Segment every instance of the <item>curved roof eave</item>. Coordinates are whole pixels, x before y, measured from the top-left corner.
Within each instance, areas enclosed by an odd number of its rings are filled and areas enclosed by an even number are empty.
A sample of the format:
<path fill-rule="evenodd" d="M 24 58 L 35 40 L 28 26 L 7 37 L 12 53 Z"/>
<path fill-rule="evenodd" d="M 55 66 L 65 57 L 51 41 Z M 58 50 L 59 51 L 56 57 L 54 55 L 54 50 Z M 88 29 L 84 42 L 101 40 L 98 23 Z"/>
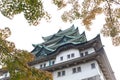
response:
<path fill-rule="evenodd" d="M 58 54 L 60 50 L 61 52 L 62 48 L 71 46 L 75 48 L 81 47 L 82 49 L 83 45 L 85 47 L 91 44 L 92 44 L 97 41 L 100 41 L 99 43 L 102 44 L 101 41 L 100 36 L 101 35 L 97 35 L 96 37 L 88 41 L 81 43 L 78 44 L 70 43 L 59 46 L 53 53 L 54 54 Z"/>
<path fill-rule="evenodd" d="M 57 56 L 61 51 L 65 50 L 65 48 L 67 49 L 71 49 L 66 47 L 71 47 L 71 48 L 79 48 L 80 49 L 81 48 L 82 49 L 84 47 L 84 48 L 88 48 L 88 45 L 91 45 L 89 47 L 92 46 L 96 48 L 98 48 L 97 50 L 99 50 L 103 45 L 102 46 L 101 39 L 100 39 L 100 35 L 97 35 L 96 37 L 90 40 L 83 43 L 80 43 L 80 44 L 72 44 L 72 43 L 66 44 L 59 47 L 53 52 L 51 54 L 45 57 L 43 57 L 39 59 L 36 59 L 35 61 L 32 62 L 34 64 L 38 63 L 39 62 L 47 61 L 48 59 L 52 59 L 55 58 L 55 56 Z M 97 44 L 100 44 L 101 46 L 97 47 Z M 94 45 L 95 43 L 96 45 Z M 97 43 L 97 44 L 96 44 Z M 64 46 L 65 46 L 65 47 Z"/>

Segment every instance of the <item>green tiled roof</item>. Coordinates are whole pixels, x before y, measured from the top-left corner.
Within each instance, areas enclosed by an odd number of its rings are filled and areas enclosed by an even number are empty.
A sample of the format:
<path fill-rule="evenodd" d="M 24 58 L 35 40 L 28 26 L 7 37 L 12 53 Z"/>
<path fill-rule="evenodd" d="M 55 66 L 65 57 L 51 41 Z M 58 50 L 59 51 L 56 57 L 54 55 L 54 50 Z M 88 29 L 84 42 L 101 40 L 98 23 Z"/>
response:
<path fill-rule="evenodd" d="M 59 49 L 58 48 L 64 45 L 71 44 L 69 43 L 74 44 L 79 44 L 83 43 L 87 41 L 86 36 L 84 31 L 82 34 L 79 34 L 79 32 L 78 28 L 75 28 L 73 24 L 71 27 L 65 30 L 60 30 L 55 34 L 45 37 L 43 37 L 44 41 L 43 43 L 39 44 L 33 44 L 34 50 L 33 48 L 32 52 L 36 57 L 37 58 L 44 57 L 49 55 L 54 54 L 55 51 Z"/>
<path fill-rule="evenodd" d="M 75 30 L 75 28 L 73 24 L 71 27 L 67 29 L 62 31 L 61 29 L 55 34 L 45 37 L 42 37 L 44 41 L 49 41 L 52 37 L 56 35 L 56 36 L 60 36 L 70 32 Z"/>
<path fill-rule="evenodd" d="M 56 44 L 56 45 L 59 44 L 65 43 L 74 38 L 64 35 Z"/>
<path fill-rule="evenodd" d="M 40 52 L 36 53 L 36 56 L 46 56 L 50 54 L 53 50 L 50 49 L 44 46 L 42 46 L 42 48 L 38 51 Z"/>
<path fill-rule="evenodd" d="M 49 38 L 49 40 L 42 43 L 43 44 L 47 46 L 47 45 L 51 45 L 55 43 L 60 40 L 63 36 L 67 36 L 75 38 L 74 37 L 80 36 L 78 28 L 75 28 L 77 29 L 73 29 L 75 30 L 70 32 L 69 31 L 64 34 L 60 35 L 56 37 L 54 36 L 57 34 L 54 34 L 51 38 L 50 40 Z"/>

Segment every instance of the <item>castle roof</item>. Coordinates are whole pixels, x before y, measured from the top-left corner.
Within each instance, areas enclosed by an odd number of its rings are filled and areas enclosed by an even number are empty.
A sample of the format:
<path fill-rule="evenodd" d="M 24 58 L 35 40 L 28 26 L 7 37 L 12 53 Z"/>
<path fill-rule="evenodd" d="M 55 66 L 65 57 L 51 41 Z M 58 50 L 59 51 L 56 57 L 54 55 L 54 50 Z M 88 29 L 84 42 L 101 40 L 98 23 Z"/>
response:
<path fill-rule="evenodd" d="M 37 58 L 44 57 L 55 53 L 53 52 L 57 52 L 55 51 L 58 50 L 59 47 L 64 45 L 73 44 L 79 44 L 83 43 L 87 41 L 86 36 L 84 31 L 81 35 L 79 32 L 78 28 L 75 28 L 73 24 L 71 27 L 65 30 L 61 30 L 61 29 L 56 33 L 52 35 L 46 37 L 42 37 L 44 41 L 43 43 L 37 44 L 33 44 L 34 50 L 33 48 L 32 52 L 35 56 Z"/>
<path fill-rule="evenodd" d="M 100 35 L 98 35 L 94 38 L 88 41 L 87 40 L 85 36 L 85 32 L 84 31 L 81 35 L 80 33 L 80 36 L 85 38 L 86 39 L 81 38 L 77 41 L 75 42 L 70 36 L 70 39 L 67 39 L 71 42 L 69 43 L 62 44 L 63 45 L 57 47 L 56 50 L 55 50 L 51 52 L 53 53 L 48 56 L 39 58 L 39 57 L 35 60 L 29 63 L 30 66 L 40 63 L 47 61 L 49 61 L 53 59 L 56 59 L 56 56 L 62 51 L 70 49 L 70 48 L 79 49 L 80 51 L 85 50 L 91 47 L 94 48 L 95 52 L 92 53 L 86 56 L 75 58 L 61 63 L 55 64 L 51 66 L 49 66 L 42 68 L 42 70 L 46 70 L 52 72 L 56 70 L 60 70 L 62 68 L 66 68 L 79 64 L 87 62 L 94 60 L 96 60 L 99 64 L 100 67 L 102 71 L 104 76 L 105 76 L 106 80 L 116 80 L 113 72 L 107 57 L 103 47 L 104 47 L 101 42 Z M 67 38 L 65 37 L 67 36 L 63 36 L 62 38 L 58 40 L 59 41 L 55 43 L 57 44 L 61 44 L 61 43 L 62 42 L 63 42 L 65 41 L 63 39 Z M 40 49 L 40 45 L 41 44 L 37 45 Z M 75 40 L 77 39 L 75 38 L 74 38 Z M 63 40 L 63 41 L 61 41 L 62 40 Z"/>
<path fill-rule="evenodd" d="M 77 44 L 73 43 L 70 43 L 64 44 L 58 47 L 57 47 L 55 51 L 52 51 L 52 53 L 47 55 L 48 56 L 40 56 L 36 58 L 37 59 L 31 62 L 30 61 L 30 65 L 32 65 L 37 64 L 42 62 L 52 60 L 50 59 L 55 59 L 58 54 L 62 51 L 67 50 L 71 48 L 73 48 L 81 50 L 81 51 L 89 48 L 92 47 L 96 50 L 94 51 L 99 51 L 99 49 L 103 47 L 102 43 L 101 42 L 100 35 L 97 35 L 96 37 L 88 41 L 81 43 L 75 43 Z M 40 53 L 38 51 L 40 50 L 40 46 L 38 44 L 37 48 L 36 46 L 34 50 L 33 48 L 34 55 L 35 53 L 36 50 L 36 53 Z"/>
<path fill-rule="evenodd" d="M 58 36 L 59 37 L 62 35 L 71 33 L 71 32 L 75 31 L 75 28 L 73 24 L 71 27 L 65 30 L 60 30 L 62 29 L 58 30 L 58 32 L 57 33 L 49 36 L 43 37 L 42 37 L 44 41 L 48 41 L 52 39 L 54 38 L 52 37 L 56 38 Z M 55 36 L 56 34 L 56 37 Z"/>

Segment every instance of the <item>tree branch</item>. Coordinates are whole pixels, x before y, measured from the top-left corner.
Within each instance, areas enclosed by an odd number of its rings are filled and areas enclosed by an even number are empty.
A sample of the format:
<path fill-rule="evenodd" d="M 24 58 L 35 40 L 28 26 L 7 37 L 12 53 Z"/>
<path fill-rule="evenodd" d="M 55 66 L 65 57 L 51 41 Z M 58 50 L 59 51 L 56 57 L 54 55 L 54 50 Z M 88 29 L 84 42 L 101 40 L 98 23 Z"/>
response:
<path fill-rule="evenodd" d="M 111 20 L 112 25 L 114 25 L 113 22 L 114 24 L 112 17 L 111 10 L 111 6 L 109 1 L 107 0 L 106 0 L 108 7 L 110 20 Z"/>
<path fill-rule="evenodd" d="M 120 5 L 120 2 L 118 2 L 114 0 L 111 1 L 119 5 Z"/>

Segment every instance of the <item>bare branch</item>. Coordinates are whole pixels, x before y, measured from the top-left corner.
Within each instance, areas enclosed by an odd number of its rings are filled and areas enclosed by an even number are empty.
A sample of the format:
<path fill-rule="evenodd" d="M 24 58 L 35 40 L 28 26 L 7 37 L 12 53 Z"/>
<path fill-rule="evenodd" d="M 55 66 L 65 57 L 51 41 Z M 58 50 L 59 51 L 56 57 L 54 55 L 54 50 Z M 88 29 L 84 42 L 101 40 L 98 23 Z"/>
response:
<path fill-rule="evenodd" d="M 120 5 L 120 2 L 113 0 L 111 1 L 115 3 L 119 5 Z"/>

